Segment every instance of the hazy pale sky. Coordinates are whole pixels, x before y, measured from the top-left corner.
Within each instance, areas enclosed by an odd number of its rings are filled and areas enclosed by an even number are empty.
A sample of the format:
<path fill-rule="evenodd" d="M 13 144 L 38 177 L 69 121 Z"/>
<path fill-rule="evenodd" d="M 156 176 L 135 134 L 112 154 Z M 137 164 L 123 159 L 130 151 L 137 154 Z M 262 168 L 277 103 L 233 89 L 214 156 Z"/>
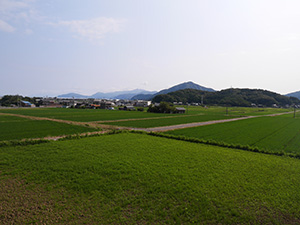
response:
<path fill-rule="evenodd" d="M 265 89 L 284 94 L 300 90 L 300 0 L 125 0 L 13 0 L 0 0 L 0 95 L 11 94 L 18 94 L 34 96 L 55 96 L 62 93 L 75 92 L 81 94 L 90 94 L 120 90 L 144 89 L 152 91 L 164 89 L 183 82 L 189 81 L 218 90 L 229 88 L 256 88 Z"/>

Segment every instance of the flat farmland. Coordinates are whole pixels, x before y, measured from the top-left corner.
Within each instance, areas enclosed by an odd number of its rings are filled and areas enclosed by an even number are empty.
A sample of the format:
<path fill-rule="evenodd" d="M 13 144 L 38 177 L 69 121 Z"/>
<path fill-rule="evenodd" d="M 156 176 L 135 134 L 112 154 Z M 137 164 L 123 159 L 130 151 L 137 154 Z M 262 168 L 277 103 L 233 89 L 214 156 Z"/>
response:
<path fill-rule="evenodd" d="M 204 126 L 170 131 L 166 132 L 167 133 L 175 135 L 179 135 L 189 137 L 193 137 L 205 140 L 214 140 L 219 142 L 223 142 L 231 144 L 239 144 L 243 145 L 256 146 L 260 148 L 274 152 L 282 152 L 300 154 L 300 117 L 292 118 L 292 114 L 273 117 L 262 117 L 243 120 L 219 124 L 216 124 Z"/>
<path fill-rule="evenodd" d="M 50 136 L 56 136 L 74 134 L 86 132 L 96 131 L 96 129 L 86 127 L 67 124 L 50 121 L 32 120 L 26 118 L 22 118 L 15 116 L 8 116 L 0 115 L 0 141 L 9 140 L 18 140 L 26 138 L 40 138 Z"/>
<path fill-rule="evenodd" d="M 184 107 L 188 110 L 188 114 L 196 114 L 200 113 L 211 114 L 209 113 L 218 114 L 222 114 L 234 116 L 248 116 L 265 115 L 272 114 L 289 112 L 293 110 L 288 108 L 287 109 L 275 108 L 260 108 L 240 107 L 216 107 L 218 106 L 209 107 L 205 108 L 200 106 L 189 106 L 188 109 L 185 105 Z"/>
<path fill-rule="evenodd" d="M 209 119 L 213 119 L 224 118 L 225 115 L 230 117 L 236 117 L 254 115 L 260 115 L 277 113 L 286 112 L 290 109 L 277 109 L 241 108 L 236 107 L 234 108 L 228 108 L 228 115 L 227 115 L 225 107 L 210 107 L 206 108 L 198 106 L 188 106 L 186 114 L 167 114 L 151 113 L 135 111 L 106 110 L 100 109 L 75 109 L 67 108 L 69 109 L 59 108 L 34 108 L 12 109 L 0 109 L 0 113 L 7 113 L 23 115 L 30 116 L 43 117 L 55 119 L 67 120 L 81 122 L 106 121 L 114 121 L 131 119 L 156 118 L 162 118 L 186 116 L 186 115 L 193 116 L 201 115 L 205 115 Z M 191 119 L 187 122 L 197 122 L 197 119 Z"/>
<path fill-rule="evenodd" d="M 182 115 L 174 114 L 178 116 L 173 117 L 163 118 L 157 118 L 142 120 L 114 121 L 106 123 L 107 124 L 119 126 L 138 128 L 148 128 L 166 126 L 199 122 L 204 122 L 208 121 L 228 119 L 247 116 L 259 116 L 271 114 L 281 113 L 285 113 L 290 111 L 290 109 L 278 109 L 268 108 L 264 109 L 252 108 L 234 107 L 226 109 L 225 107 L 212 107 L 206 108 L 200 107 L 190 106 L 187 108 L 187 113 Z"/>
<path fill-rule="evenodd" d="M 200 122 L 216 120 L 229 119 L 238 117 L 240 116 L 228 116 L 224 114 L 209 112 L 209 113 L 197 115 L 194 114 L 190 115 L 186 115 L 174 117 L 149 119 L 145 120 L 138 120 L 120 121 L 104 123 L 106 124 L 120 126 L 126 127 L 141 128 L 146 128 L 157 127 L 175 125 L 180 124 L 184 124 L 196 122 Z"/>
<path fill-rule="evenodd" d="M 0 113 L 7 113 L 24 115 L 29 116 L 43 117 L 57 119 L 75 121 L 81 122 L 104 121 L 110 120 L 133 119 L 157 117 L 161 117 L 172 116 L 176 114 L 157 114 L 144 112 L 134 111 L 113 110 L 93 109 L 75 109 L 67 108 L 69 109 L 59 108 L 34 108 L 32 109 L 4 109 L 0 110 Z"/>
<path fill-rule="evenodd" d="M 0 147 L 0 176 L 1 182 L 0 223 L 5 224 L 51 223 L 96 224 L 211 224 L 300 224 L 300 160 L 285 157 L 281 157 L 168 139 L 144 134 L 121 133 L 73 140 L 67 140 L 27 146 Z"/>

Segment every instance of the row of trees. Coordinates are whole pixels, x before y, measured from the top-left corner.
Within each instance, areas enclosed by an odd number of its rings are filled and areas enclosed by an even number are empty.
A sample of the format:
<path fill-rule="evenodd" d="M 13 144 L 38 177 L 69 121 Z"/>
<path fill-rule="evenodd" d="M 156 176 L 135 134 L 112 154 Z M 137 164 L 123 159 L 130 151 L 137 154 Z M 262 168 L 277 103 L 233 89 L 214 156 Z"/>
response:
<path fill-rule="evenodd" d="M 160 113 L 176 113 L 176 109 L 172 104 L 165 102 L 160 102 L 160 104 L 158 105 L 150 105 L 147 111 L 147 112 Z"/>

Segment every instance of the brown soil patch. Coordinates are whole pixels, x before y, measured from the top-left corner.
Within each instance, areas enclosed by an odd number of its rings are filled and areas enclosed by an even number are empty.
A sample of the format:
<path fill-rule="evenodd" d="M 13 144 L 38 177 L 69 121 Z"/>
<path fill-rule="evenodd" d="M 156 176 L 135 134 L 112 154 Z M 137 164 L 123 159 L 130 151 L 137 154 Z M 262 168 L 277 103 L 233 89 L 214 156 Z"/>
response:
<path fill-rule="evenodd" d="M 20 179 L 5 177 L 0 180 L 0 224 L 6 225 L 7 224 L 92 224 L 91 221 L 92 218 L 90 212 L 88 212 L 83 208 L 76 207 L 76 210 L 67 203 L 71 200 L 64 193 L 56 191 L 48 191 L 36 185 L 31 185 Z"/>

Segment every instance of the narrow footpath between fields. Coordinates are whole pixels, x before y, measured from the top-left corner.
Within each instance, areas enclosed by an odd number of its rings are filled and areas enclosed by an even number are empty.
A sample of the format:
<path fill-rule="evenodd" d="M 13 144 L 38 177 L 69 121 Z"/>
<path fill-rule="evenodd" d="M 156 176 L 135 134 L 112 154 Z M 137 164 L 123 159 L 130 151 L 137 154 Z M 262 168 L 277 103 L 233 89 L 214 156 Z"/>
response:
<path fill-rule="evenodd" d="M 213 124 L 229 122 L 247 119 L 262 117 L 267 116 L 276 116 L 294 113 L 292 112 L 283 112 L 285 113 L 271 114 L 267 115 L 251 116 L 242 117 L 229 119 L 217 120 L 212 121 L 198 122 L 192 123 L 182 124 L 167 126 L 160 127 L 146 128 L 130 128 L 133 130 L 140 130 L 150 132 L 163 132 L 177 129 L 181 129 L 195 127 L 209 125 Z"/>

